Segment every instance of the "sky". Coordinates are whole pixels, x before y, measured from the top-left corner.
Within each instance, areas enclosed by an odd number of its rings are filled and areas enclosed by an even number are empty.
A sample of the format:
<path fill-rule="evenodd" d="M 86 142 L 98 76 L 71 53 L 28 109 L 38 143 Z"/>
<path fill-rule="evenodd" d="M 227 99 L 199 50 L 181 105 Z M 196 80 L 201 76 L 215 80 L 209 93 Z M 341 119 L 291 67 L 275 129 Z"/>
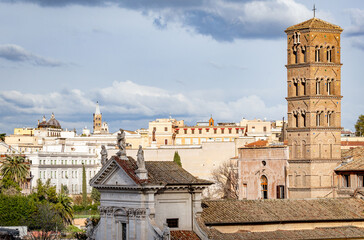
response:
<path fill-rule="evenodd" d="M 313 17 L 312 6 L 317 5 L 316 17 L 340 26 L 344 29 L 341 40 L 342 56 L 342 127 L 352 130 L 359 115 L 364 113 L 363 77 L 364 73 L 364 1 L 360 0 L 193 0 L 18 0 L 0 0 L 0 132 L 11 134 L 14 127 L 35 127 L 44 114 L 48 120 L 53 112 L 65 130 L 76 128 L 79 133 L 85 127 L 92 128 L 92 115 L 98 100 L 104 121 L 108 122 L 111 133 L 121 128 L 131 130 L 148 127 L 148 122 L 158 118 L 169 118 L 183 119 L 192 126 L 198 121 L 207 121 L 211 116 L 218 122 L 239 122 L 242 118 L 276 120 L 287 116 L 286 91 L 286 37 L 284 29 Z"/>

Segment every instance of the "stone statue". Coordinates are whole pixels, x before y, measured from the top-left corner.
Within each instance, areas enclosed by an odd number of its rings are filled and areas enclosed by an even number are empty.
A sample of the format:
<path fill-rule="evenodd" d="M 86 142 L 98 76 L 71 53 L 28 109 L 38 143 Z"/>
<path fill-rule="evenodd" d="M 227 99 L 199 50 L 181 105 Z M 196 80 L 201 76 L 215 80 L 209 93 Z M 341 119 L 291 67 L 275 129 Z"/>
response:
<path fill-rule="evenodd" d="M 156 130 L 154 129 L 152 133 L 152 141 L 156 141 Z"/>
<path fill-rule="evenodd" d="M 101 157 L 101 164 L 104 165 L 107 161 L 108 159 L 107 158 L 108 156 L 107 151 L 104 145 L 101 145 L 101 153 L 100 151 Z"/>
<path fill-rule="evenodd" d="M 117 138 L 117 143 L 119 150 L 117 153 L 117 156 L 126 156 L 126 146 L 125 137 L 125 133 L 123 129 L 120 129 L 120 133 L 118 133 Z"/>
<path fill-rule="evenodd" d="M 138 169 L 145 169 L 144 153 L 144 152 L 141 145 L 139 145 L 139 148 L 137 154 L 137 163 Z"/>
<path fill-rule="evenodd" d="M 93 236 L 94 228 L 92 221 L 88 218 L 86 220 L 86 232 L 87 240 L 94 240 Z"/>
<path fill-rule="evenodd" d="M 163 226 L 162 239 L 165 240 L 170 240 L 170 229 L 167 224 L 168 223 L 164 223 Z"/>

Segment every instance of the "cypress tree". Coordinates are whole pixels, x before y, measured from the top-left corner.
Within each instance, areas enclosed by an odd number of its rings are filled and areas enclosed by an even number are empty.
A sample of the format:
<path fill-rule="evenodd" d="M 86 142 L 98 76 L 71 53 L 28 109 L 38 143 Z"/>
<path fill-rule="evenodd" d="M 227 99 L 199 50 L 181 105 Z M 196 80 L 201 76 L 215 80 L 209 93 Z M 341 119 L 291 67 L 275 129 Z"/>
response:
<path fill-rule="evenodd" d="M 182 166 L 182 165 L 180 157 L 178 153 L 178 151 L 175 151 L 174 157 L 173 161 L 179 165 L 181 168 Z"/>
<path fill-rule="evenodd" d="M 87 204 L 87 194 L 86 179 L 86 173 L 84 164 L 82 164 L 83 166 L 82 182 L 82 205 L 85 207 Z"/>

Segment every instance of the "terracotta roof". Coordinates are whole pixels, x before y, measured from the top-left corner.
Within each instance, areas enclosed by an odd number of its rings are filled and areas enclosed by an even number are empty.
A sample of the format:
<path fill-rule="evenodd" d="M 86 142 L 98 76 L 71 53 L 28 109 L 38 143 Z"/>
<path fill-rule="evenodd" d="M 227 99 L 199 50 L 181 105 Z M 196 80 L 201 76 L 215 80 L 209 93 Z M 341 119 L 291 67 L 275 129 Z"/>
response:
<path fill-rule="evenodd" d="M 251 240 L 255 239 L 274 240 L 289 240 L 293 239 L 297 240 L 326 239 L 354 239 L 358 238 L 362 239 L 364 236 L 364 228 L 360 228 L 351 226 L 346 226 L 342 227 L 322 228 L 317 228 L 309 230 L 282 230 L 262 232 L 245 232 L 241 231 L 236 233 L 222 233 L 213 228 L 209 230 L 209 238 L 216 240 Z"/>
<path fill-rule="evenodd" d="M 141 184 L 162 185 L 160 184 L 169 185 L 180 185 L 184 184 L 209 185 L 213 183 L 206 180 L 196 178 L 188 172 L 173 161 L 146 161 L 145 165 L 148 172 L 148 180 L 140 180 L 136 174 L 137 166 L 136 161 L 132 157 L 128 157 L 129 160 L 122 160 L 115 156 L 113 157 L 119 165 L 137 184 Z"/>
<path fill-rule="evenodd" d="M 224 200 L 204 201 L 202 205 L 203 207 L 202 219 L 206 225 L 213 225 L 256 224 L 280 222 L 312 222 L 325 221 L 360 220 L 364 220 L 364 201 L 360 199 L 350 198 L 337 198 L 335 199 L 318 199 L 296 200 L 281 199 L 263 200 Z"/>
<path fill-rule="evenodd" d="M 171 235 L 171 240 L 200 240 L 200 239 L 195 232 L 191 231 L 181 230 L 177 230 L 179 231 L 170 231 Z"/>
<path fill-rule="evenodd" d="M 268 141 L 266 140 L 258 140 L 258 141 L 250 143 L 245 145 L 245 147 L 264 147 L 268 145 Z"/>
<path fill-rule="evenodd" d="M 287 28 L 285 31 L 297 30 L 310 29 L 326 29 L 342 31 L 343 30 L 342 28 L 338 26 L 322 20 L 317 18 L 313 18 L 311 19 L 310 19 L 301 23 L 297 24 Z"/>
<path fill-rule="evenodd" d="M 353 148 L 348 150 L 342 150 L 341 154 L 342 158 L 352 158 L 357 159 L 364 158 L 364 147 L 355 147 L 357 148 Z"/>
<path fill-rule="evenodd" d="M 341 141 L 341 146 L 364 146 L 364 141 Z"/>
<path fill-rule="evenodd" d="M 343 163 L 342 165 L 335 169 L 335 171 L 364 171 L 364 158 L 360 158 L 362 159 L 356 159 L 350 160 L 346 163 Z"/>

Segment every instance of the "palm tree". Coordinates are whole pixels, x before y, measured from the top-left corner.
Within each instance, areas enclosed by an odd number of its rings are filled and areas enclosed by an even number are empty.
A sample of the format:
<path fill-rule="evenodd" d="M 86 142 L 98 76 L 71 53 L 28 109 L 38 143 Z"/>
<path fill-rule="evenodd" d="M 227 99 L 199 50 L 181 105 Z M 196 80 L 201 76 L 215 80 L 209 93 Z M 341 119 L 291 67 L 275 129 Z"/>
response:
<path fill-rule="evenodd" d="M 8 177 L 12 180 L 19 184 L 25 182 L 30 170 L 30 165 L 23 156 L 18 155 L 14 155 L 12 156 L 6 155 L 6 157 L 0 161 L 1 165 L 0 167 L 0 171 L 3 177 L 7 176 Z"/>
<path fill-rule="evenodd" d="M 55 209 L 56 209 L 63 220 L 65 224 L 72 224 L 73 217 L 73 213 L 72 200 L 69 196 L 63 193 L 59 193 L 57 198 L 57 202 L 55 205 Z"/>

